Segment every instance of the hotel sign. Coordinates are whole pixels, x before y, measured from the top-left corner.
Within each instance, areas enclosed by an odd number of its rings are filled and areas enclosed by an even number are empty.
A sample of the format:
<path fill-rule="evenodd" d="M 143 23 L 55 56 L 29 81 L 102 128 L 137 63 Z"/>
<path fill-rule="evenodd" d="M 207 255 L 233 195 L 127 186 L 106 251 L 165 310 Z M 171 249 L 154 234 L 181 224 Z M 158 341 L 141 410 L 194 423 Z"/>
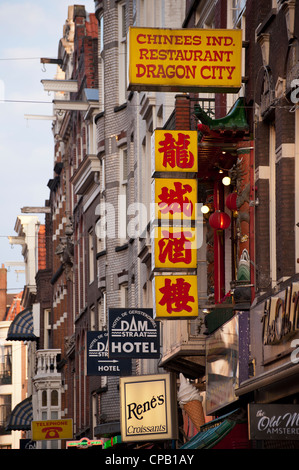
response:
<path fill-rule="evenodd" d="M 121 434 L 122 442 L 162 440 L 177 439 L 177 405 L 175 393 L 175 382 L 170 374 L 159 374 L 146 376 L 126 377 L 120 378 L 121 429 Z"/>
<path fill-rule="evenodd" d="M 104 376 L 116 376 L 127 375 L 131 373 L 132 367 L 131 360 L 110 358 L 108 354 L 108 331 L 89 331 L 87 334 L 87 376 L 95 376 L 99 375 Z"/>
<path fill-rule="evenodd" d="M 160 358 L 160 332 L 159 325 L 153 318 L 153 309 L 142 309 L 119 308 L 115 309 L 109 309 L 109 358 Z"/>
<path fill-rule="evenodd" d="M 249 438 L 253 440 L 299 440 L 299 406 L 290 404 L 248 404 L 248 410 Z"/>
<path fill-rule="evenodd" d="M 176 29 L 142 28 L 130 27 L 128 35 L 129 63 L 128 70 L 129 90 L 167 91 L 176 92 L 184 91 L 205 92 L 238 92 L 241 86 L 241 68 L 242 30 L 214 29 Z"/>

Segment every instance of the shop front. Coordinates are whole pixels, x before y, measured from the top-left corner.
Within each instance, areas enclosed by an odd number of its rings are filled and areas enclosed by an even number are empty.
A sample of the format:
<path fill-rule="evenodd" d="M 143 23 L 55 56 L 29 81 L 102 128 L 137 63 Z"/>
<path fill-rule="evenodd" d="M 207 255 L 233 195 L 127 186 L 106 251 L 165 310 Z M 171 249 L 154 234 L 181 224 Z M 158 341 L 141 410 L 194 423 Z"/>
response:
<path fill-rule="evenodd" d="M 299 276 L 297 275 L 282 283 L 276 295 L 261 297 L 254 302 L 250 311 L 250 325 L 251 353 L 250 362 L 252 370 L 252 377 L 241 382 L 236 390 L 237 398 L 248 401 L 248 417 L 250 437 L 256 448 L 299 448 L 297 425 L 297 417 L 299 413 L 299 384 L 298 380 L 299 362 L 298 354 L 299 336 L 298 328 L 299 288 Z"/>

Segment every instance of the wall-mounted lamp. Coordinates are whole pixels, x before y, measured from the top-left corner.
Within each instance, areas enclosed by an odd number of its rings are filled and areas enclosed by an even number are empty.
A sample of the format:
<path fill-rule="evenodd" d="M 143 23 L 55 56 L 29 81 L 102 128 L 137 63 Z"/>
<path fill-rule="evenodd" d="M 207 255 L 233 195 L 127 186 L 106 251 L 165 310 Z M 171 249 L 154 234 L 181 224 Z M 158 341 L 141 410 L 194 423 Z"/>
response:
<path fill-rule="evenodd" d="M 207 314 L 211 313 L 211 310 L 207 308 L 203 308 L 202 312 L 205 314 Z"/>
<path fill-rule="evenodd" d="M 228 186 L 231 184 L 231 178 L 228 176 L 224 176 L 226 177 L 223 177 L 222 181 L 223 185 Z"/>
<path fill-rule="evenodd" d="M 209 206 L 207 204 L 203 204 L 205 205 L 202 205 L 201 210 L 202 213 L 204 214 L 208 214 L 210 210 Z"/>

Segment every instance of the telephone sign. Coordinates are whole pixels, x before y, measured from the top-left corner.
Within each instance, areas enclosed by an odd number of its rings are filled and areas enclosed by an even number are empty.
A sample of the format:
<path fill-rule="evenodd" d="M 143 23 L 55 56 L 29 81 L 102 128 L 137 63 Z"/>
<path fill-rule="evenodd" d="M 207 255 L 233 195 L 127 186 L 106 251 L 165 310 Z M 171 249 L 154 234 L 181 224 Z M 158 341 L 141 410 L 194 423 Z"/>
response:
<path fill-rule="evenodd" d="M 57 420 L 36 421 L 32 421 L 31 425 L 32 435 L 32 440 L 46 440 L 73 439 L 73 419 L 59 419 Z"/>

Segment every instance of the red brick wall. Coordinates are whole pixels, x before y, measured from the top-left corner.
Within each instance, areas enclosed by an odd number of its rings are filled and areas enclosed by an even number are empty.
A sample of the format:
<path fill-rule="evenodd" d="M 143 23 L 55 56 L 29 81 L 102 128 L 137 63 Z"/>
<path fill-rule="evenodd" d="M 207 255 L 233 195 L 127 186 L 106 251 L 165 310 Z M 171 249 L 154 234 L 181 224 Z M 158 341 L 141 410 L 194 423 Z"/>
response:
<path fill-rule="evenodd" d="M 178 95 L 176 96 L 175 117 L 175 128 L 178 130 L 184 130 L 182 129 L 189 130 L 190 128 L 190 101 L 188 95 Z"/>

